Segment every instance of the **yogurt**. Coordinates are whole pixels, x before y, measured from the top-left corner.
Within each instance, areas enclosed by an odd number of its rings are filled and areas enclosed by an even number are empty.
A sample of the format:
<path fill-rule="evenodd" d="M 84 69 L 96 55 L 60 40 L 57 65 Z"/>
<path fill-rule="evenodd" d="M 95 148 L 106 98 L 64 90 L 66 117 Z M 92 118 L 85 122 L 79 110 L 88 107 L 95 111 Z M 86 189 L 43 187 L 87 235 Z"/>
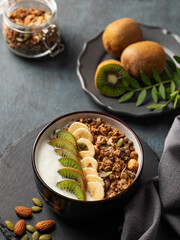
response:
<path fill-rule="evenodd" d="M 46 140 L 42 141 L 37 153 L 37 162 L 36 160 L 37 169 L 43 181 L 52 189 L 58 193 L 69 198 L 76 199 L 77 199 L 75 195 L 65 190 L 63 190 L 57 187 L 56 184 L 58 182 L 64 179 L 62 177 L 58 172 L 58 170 L 62 168 L 64 168 L 63 167 L 58 160 L 58 159 L 62 158 L 54 151 L 54 147 L 49 144 L 49 139 L 44 139 Z M 91 198 L 91 197 L 87 191 L 86 192 L 86 200 L 88 201 L 92 201 L 95 199 Z"/>

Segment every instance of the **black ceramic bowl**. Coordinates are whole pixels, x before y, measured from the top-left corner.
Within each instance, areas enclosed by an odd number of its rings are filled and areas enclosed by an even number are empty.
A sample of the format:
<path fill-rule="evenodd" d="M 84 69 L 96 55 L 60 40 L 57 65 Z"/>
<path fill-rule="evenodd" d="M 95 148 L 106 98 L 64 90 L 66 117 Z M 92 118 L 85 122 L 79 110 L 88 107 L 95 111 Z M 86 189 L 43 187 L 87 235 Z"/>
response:
<path fill-rule="evenodd" d="M 35 177 L 35 181 L 37 185 L 39 191 L 42 196 L 49 206 L 62 216 L 72 219 L 90 219 L 95 217 L 93 216 L 106 216 L 116 211 L 121 210 L 124 205 L 128 202 L 135 192 L 136 188 L 142 172 L 144 158 L 142 145 L 139 139 L 132 129 L 125 123 L 119 119 L 115 117 L 108 114 L 98 112 L 86 111 L 81 112 L 76 112 L 65 115 L 58 118 L 48 124 L 39 134 L 35 142 L 33 147 L 32 158 L 32 163 Z M 37 164 L 37 158 L 38 152 L 43 141 L 49 137 L 55 130 L 60 129 L 64 127 L 73 120 L 77 120 L 83 117 L 95 119 L 99 117 L 112 126 L 119 129 L 134 143 L 135 148 L 138 153 L 138 157 L 139 167 L 137 172 L 136 177 L 131 185 L 122 193 L 113 197 L 104 200 L 96 201 L 82 201 L 69 198 L 58 193 L 50 187 L 44 181 L 40 175 Z"/>

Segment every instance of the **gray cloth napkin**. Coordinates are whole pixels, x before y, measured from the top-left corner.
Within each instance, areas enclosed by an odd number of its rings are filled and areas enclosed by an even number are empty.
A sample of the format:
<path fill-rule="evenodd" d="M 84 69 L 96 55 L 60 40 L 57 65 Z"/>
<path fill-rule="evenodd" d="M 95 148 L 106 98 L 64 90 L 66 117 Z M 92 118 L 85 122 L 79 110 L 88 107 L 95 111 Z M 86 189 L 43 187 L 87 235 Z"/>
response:
<path fill-rule="evenodd" d="M 164 149 L 159 165 L 158 172 L 158 176 L 150 181 L 138 191 L 131 201 L 126 206 L 124 210 L 124 220 L 122 228 L 121 237 L 122 240 L 134 240 L 138 239 L 143 240 L 163 240 L 167 239 L 169 240 L 180 239 L 180 116 L 176 117 L 172 126 L 165 141 Z"/>

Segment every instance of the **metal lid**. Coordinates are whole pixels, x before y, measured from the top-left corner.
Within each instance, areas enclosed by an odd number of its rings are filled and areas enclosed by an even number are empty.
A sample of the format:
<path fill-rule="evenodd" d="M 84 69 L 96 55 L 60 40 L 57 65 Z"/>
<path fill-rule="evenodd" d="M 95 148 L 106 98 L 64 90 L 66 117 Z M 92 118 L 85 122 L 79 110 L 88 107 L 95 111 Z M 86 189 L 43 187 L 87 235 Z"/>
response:
<path fill-rule="evenodd" d="M 4 9 L 6 3 L 5 0 L 0 0 L 0 15 L 3 13 Z"/>

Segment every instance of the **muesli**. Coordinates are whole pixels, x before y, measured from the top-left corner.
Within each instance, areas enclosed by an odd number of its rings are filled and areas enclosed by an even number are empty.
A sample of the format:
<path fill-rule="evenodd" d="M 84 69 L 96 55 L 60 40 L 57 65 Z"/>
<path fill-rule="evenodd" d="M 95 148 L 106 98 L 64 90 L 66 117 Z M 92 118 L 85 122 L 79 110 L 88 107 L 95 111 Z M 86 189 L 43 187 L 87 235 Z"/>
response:
<path fill-rule="evenodd" d="M 18 31 L 16 31 L 8 26 L 4 23 L 3 26 L 3 34 L 8 46 L 17 52 L 27 55 L 36 55 L 44 52 L 48 50 L 47 49 L 42 40 L 43 36 L 43 32 L 36 32 L 36 29 L 34 33 L 33 32 L 33 27 L 31 30 L 31 27 L 39 26 L 49 20 L 52 16 L 50 12 L 45 12 L 44 10 L 37 8 L 32 8 L 28 9 L 22 8 L 18 8 L 17 10 L 9 14 L 9 19 L 13 22 L 19 25 L 24 26 L 24 31 L 23 33 Z M 55 43 L 56 43 L 57 39 L 55 35 L 51 34 L 48 38 L 48 43 L 51 48 Z"/>
<path fill-rule="evenodd" d="M 47 142 L 48 148 L 39 158 L 39 162 L 45 161 L 43 165 L 39 165 L 40 175 L 50 184 L 54 184 L 54 189 L 64 195 L 81 200 L 101 200 L 113 197 L 123 192 L 131 185 L 135 178 L 138 167 L 138 154 L 135 150 L 133 142 L 121 131 L 107 124 L 101 119 L 82 118 L 77 121 L 73 121 L 63 129 L 57 130 L 48 143 Z M 45 167 L 49 169 L 49 172 L 44 174 Z M 54 172 L 48 176 L 51 167 Z M 47 153 L 51 151 L 51 155 Z M 66 195 L 70 192 L 71 195 Z M 49 167 L 47 164 L 49 160 Z"/>

